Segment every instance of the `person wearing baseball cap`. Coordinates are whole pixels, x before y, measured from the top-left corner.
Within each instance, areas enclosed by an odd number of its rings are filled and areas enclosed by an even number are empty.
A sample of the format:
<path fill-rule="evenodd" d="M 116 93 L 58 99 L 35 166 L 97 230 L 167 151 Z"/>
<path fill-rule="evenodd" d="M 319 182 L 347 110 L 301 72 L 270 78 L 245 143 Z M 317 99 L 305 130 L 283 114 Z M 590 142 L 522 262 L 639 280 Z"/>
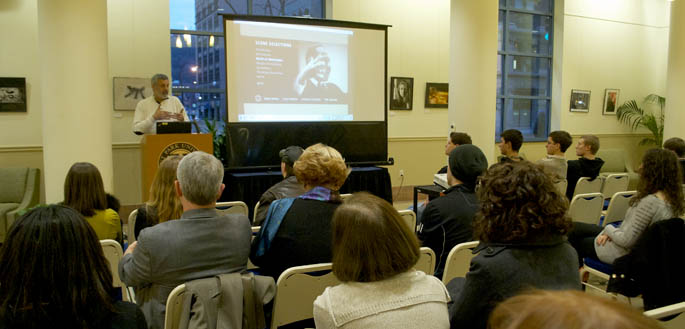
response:
<path fill-rule="evenodd" d="M 284 178 L 282 181 L 274 185 L 264 192 L 260 198 L 256 216 L 253 225 L 259 227 L 266 217 L 270 204 L 275 200 L 291 197 L 295 197 L 305 193 L 303 185 L 299 182 L 294 174 L 293 166 L 303 152 L 303 148 L 296 146 L 288 146 L 287 148 L 280 150 L 279 155 L 281 162 L 281 172 Z"/>

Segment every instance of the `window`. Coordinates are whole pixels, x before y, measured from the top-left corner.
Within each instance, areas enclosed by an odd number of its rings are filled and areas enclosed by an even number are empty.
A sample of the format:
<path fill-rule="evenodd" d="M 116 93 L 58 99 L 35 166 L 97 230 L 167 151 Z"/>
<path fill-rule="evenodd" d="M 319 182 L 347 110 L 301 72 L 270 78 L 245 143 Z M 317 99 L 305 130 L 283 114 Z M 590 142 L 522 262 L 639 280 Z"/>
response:
<path fill-rule="evenodd" d="M 499 141 L 499 134 L 505 129 L 518 129 L 523 133 L 525 141 L 543 141 L 547 139 L 549 128 L 551 96 L 553 40 L 553 0 L 499 0 L 498 53 L 497 73 L 496 140 Z"/>
<path fill-rule="evenodd" d="M 226 117 L 226 85 L 224 40 L 221 14 L 263 15 L 278 16 L 309 16 L 323 19 L 325 10 L 324 0 L 170 0 L 171 81 L 173 94 L 179 98 L 185 107 L 191 120 L 197 120 L 201 125 L 203 119 L 225 121 Z"/>

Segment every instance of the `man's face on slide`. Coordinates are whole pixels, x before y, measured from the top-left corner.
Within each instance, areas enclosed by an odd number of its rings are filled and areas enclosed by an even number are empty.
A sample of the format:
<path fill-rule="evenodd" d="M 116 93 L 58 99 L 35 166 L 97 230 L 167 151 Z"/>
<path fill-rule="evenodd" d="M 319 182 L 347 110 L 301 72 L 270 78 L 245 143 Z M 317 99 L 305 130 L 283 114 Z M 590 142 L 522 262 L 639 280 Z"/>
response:
<path fill-rule="evenodd" d="M 168 98 L 169 91 L 169 87 L 170 85 L 169 80 L 157 80 L 157 82 L 152 85 L 153 92 L 155 97 L 159 99 L 163 99 Z"/>
<path fill-rule="evenodd" d="M 317 47 L 316 50 L 317 56 L 311 60 L 317 65 L 317 67 L 314 78 L 320 81 L 327 81 L 329 77 L 331 69 L 330 66 L 330 59 L 327 52 L 325 51 L 323 47 Z"/>

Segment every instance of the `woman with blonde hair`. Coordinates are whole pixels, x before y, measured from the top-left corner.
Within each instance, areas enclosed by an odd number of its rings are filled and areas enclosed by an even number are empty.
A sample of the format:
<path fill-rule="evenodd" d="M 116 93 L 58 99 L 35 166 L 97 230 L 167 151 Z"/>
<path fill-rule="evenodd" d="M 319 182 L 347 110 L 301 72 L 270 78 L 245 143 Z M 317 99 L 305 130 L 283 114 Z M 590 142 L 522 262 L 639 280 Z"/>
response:
<path fill-rule="evenodd" d="M 318 329 L 340 328 L 348 329 L 365 328 L 380 328 L 384 329 L 403 328 L 445 329 L 450 327 L 447 306 L 449 298 L 446 288 L 438 278 L 413 269 L 420 256 L 418 239 L 396 210 L 387 201 L 366 192 L 352 194 L 335 212 L 333 219 L 333 273 L 343 283 L 333 287 L 329 287 L 314 302 L 314 320 Z"/>
<path fill-rule="evenodd" d="M 64 199 L 63 204 L 76 210 L 84 216 L 86 220 L 92 227 L 100 240 L 109 239 L 117 240 L 121 244 L 123 240 L 120 218 L 118 214 L 115 210 L 108 208 L 107 199 L 102 178 L 97 167 L 90 163 L 84 162 L 77 162 L 72 165 L 67 174 L 64 185 Z"/>
<path fill-rule="evenodd" d="M 183 211 L 180 199 L 177 197 L 174 186 L 178 164 L 182 158 L 181 156 L 170 156 L 162 161 L 154 178 L 149 193 L 149 199 L 146 204 L 139 208 L 137 213 L 134 232 L 136 238 L 142 229 L 170 220 L 179 219 Z"/>
<path fill-rule="evenodd" d="M 253 242 L 250 257 L 251 261 L 260 268 L 260 274 L 272 276 L 276 281 L 281 273 L 290 267 L 331 261 L 331 221 L 334 211 L 342 202 L 338 191 L 345 181 L 350 171 L 347 167 L 341 154 L 333 148 L 320 143 L 308 147 L 294 164 L 294 170 L 298 181 L 302 183 L 306 192 L 298 197 L 275 200 L 270 206 L 260 231 Z"/>

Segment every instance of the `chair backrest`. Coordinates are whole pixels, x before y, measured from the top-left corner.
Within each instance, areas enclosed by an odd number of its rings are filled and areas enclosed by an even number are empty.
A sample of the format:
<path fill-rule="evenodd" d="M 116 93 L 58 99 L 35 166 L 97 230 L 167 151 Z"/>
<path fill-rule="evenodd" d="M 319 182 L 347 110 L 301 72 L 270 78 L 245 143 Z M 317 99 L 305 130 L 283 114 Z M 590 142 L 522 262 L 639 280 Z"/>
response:
<path fill-rule="evenodd" d="M 591 181 L 589 177 L 581 177 L 578 181 L 574 191 L 574 196 L 578 194 L 599 193 L 601 192 L 602 185 L 602 181 L 601 177 L 597 177 Z"/>
<path fill-rule="evenodd" d="M 280 326 L 313 317 L 313 303 L 316 298 L 323 293 L 326 287 L 334 286 L 340 283 L 331 271 L 332 267 L 332 263 L 317 264 L 293 267 L 288 269 L 281 274 L 277 282 L 276 295 L 274 299 L 271 328 L 275 329 Z"/>
<path fill-rule="evenodd" d="M 420 270 L 429 275 L 433 275 L 434 273 L 436 261 L 436 256 L 434 252 L 431 248 L 427 247 L 420 247 L 420 254 L 419 259 L 415 267 L 416 270 Z"/>
<path fill-rule="evenodd" d="M 628 209 L 630 200 L 636 193 L 636 191 L 625 191 L 619 192 L 613 194 L 610 201 L 606 214 L 602 223 L 602 226 L 605 226 L 611 223 L 623 220 Z"/>
<path fill-rule="evenodd" d="M 353 195 L 349 193 L 345 194 L 340 194 L 340 196 L 343 201 Z"/>
<path fill-rule="evenodd" d="M 257 232 L 258 234 L 261 228 L 261 226 L 252 226 L 251 228 L 253 235 L 257 234 Z"/>
<path fill-rule="evenodd" d="M 227 202 L 216 202 L 216 208 L 220 213 L 225 214 L 243 214 L 248 217 L 249 213 L 249 208 L 244 202 L 240 201 L 231 201 Z"/>
<path fill-rule="evenodd" d="M 629 175 L 626 173 L 622 174 L 611 174 L 604 178 L 601 190 L 601 193 L 607 198 L 611 198 L 615 193 L 625 191 L 627 190 L 629 182 Z"/>
<path fill-rule="evenodd" d="M 603 207 L 604 199 L 601 193 L 587 193 L 585 194 L 579 194 L 574 196 L 569 207 L 569 215 L 574 222 L 578 222 L 589 223 L 599 225 L 599 221 Z"/>
<path fill-rule="evenodd" d="M 257 213 L 257 211 L 260 205 L 260 203 L 258 200 L 254 207 L 252 222 L 253 223 L 257 222 L 256 221 Z"/>
<path fill-rule="evenodd" d="M 565 195 L 568 184 L 568 180 L 564 179 L 557 182 L 555 182 L 555 186 L 559 192 L 563 195 Z"/>
<path fill-rule="evenodd" d="M 165 316 L 164 329 L 175 329 L 179 328 L 179 324 L 183 308 L 183 304 L 184 296 L 186 292 L 186 284 L 181 284 L 172 290 L 167 299 L 166 305 Z"/>
<path fill-rule="evenodd" d="M 122 292 L 122 299 L 125 301 L 129 301 L 132 299 L 128 295 L 128 290 L 126 285 L 121 280 L 118 273 L 118 265 L 120 261 L 123 257 L 123 251 L 121 245 L 117 241 L 109 239 L 99 241 L 103 250 L 104 255 L 110 265 L 110 269 L 112 273 L 113 283 L 114 288 L 121 288 Z"/>
<path fill-rule="evenodd" d="M 138 209 L 135 209 L 129 214 L 127 224 L 127 237 L 129 245 L 136 241 L 137 239 L 135 235 L 135 224 L 138 211 Z"/>
<path fill-rule="evenodd" d="M 0 168 L 0 186 L 3 186 L 0 190 L 0 203 L 20 203 L 23 199 L 27 186 L 27 177 L 29 173 L 29 168 Z"/>
<path fill-rule="evenodd" d="M 656 319 L 660 319 L 668 316 L 677 315 L 676 317 L 666 321 L 660 321 L 661 327 L 668 329 L 680 329 L 685 328 L 685 301 L 679 303 L 670 305 L 655 309 L 644 312 L 645 316 Z"/>
<path fill-rule="evenodd" d="M 472 241 L 470 242 L 461 243 L 452 248 L 448 255 L 443 274 L 442 280 L 445 285 L 451 280 L 456 277 L 464 277 L 469 270 L 471 259 L 476 256 L 472 252 L 473 248 L 477 247 L 480 241 Z"/>
<path fill-rule="evenodd" d="M 412 232 L 416 232 L 416 215 L 413 210 L 405 209 L 403 210 L 399 210 L 398 212 L 401 216 Z"/>

